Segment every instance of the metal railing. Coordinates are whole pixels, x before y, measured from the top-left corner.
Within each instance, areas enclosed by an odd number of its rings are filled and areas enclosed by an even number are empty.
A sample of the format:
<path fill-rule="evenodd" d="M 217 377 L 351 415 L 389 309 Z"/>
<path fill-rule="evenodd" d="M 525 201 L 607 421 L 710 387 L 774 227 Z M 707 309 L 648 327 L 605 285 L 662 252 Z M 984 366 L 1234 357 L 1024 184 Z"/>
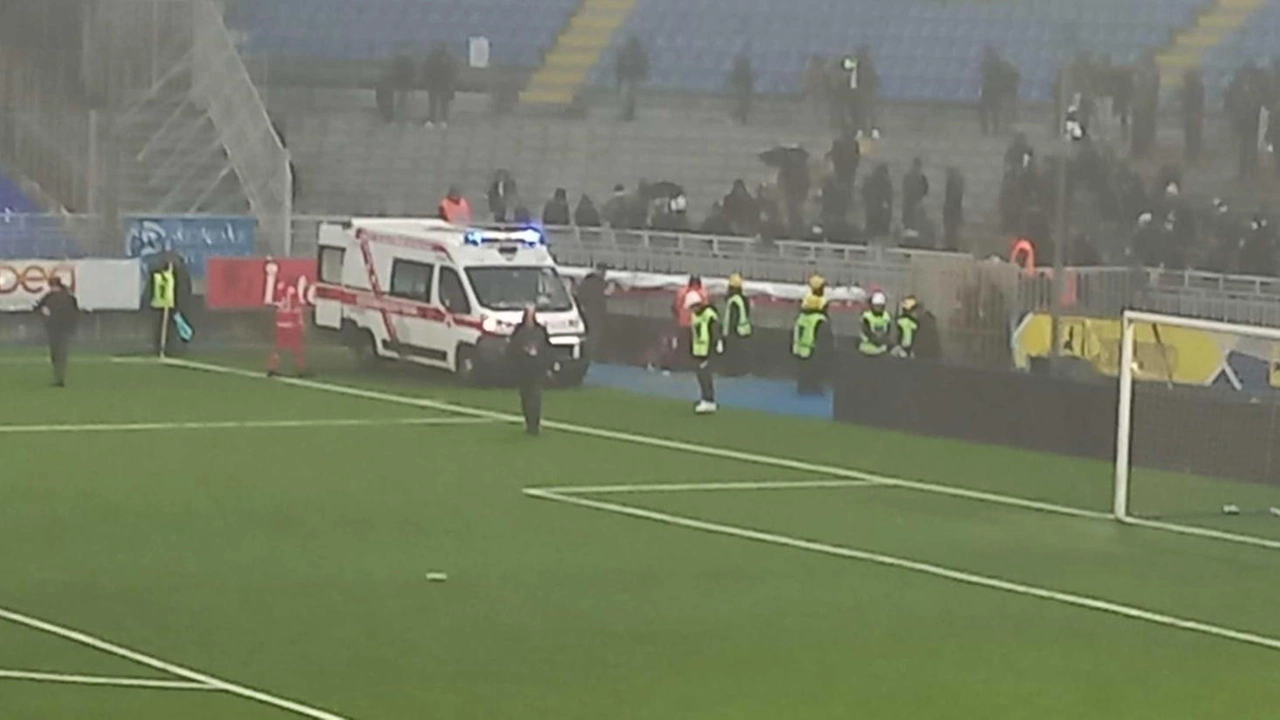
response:
<path fill-rule="evenodd" d="M 289 157 L 272 125 L 264 103 L 248 73 L 216 4 L 210 0 L 195 0 L 192 5 L 194 39 L 192 96 L 205 108 L 211 118 L 249 201 L 251 211 L 259 223 L 260 247 L 274 254 L 288 255 L 290 251 L 293 183 Z"/>

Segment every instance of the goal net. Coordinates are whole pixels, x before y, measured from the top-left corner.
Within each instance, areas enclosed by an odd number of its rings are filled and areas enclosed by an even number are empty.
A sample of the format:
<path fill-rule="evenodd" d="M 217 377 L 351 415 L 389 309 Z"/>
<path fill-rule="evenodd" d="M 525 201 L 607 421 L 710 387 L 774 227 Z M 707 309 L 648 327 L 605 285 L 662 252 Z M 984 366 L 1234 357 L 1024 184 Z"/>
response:
<path fill-rule="evenodd" d="M 1141 312 L 1127 312 L 1122 318 L 1119 348 L 1119 388 L 1114 497 L 1114 515 L 1127 522 L 1280 549 L 1280 329 Z"/>

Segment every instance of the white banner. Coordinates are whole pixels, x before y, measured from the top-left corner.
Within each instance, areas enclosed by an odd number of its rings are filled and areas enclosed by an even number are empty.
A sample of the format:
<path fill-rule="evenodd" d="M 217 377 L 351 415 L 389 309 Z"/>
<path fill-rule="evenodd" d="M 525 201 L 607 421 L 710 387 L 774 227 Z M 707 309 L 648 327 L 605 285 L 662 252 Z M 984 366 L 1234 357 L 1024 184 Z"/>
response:
<path fill-rule="evenodd" d="M 92 259 L 62 261 L 40 260 L 0 260 L 0 312 L 29 312 L 48 291 L 50 278 L 58 276 L 75 295 L 82 310 L 137 310 L 141 308 L 141 298 L 143 290 L 141 269 L 137 260 L 113 260 Z"/>
<path fill-rule="evenodd" d="M 687 284 L 689 276 L 618 270 L 608 270 L 606 278 L 612 285 L 624 290 L 668 290 L 674 292 Z M 769 282 L 746 280 L 743 285 L 744 293 L 751 297 L 793 302 L 799 302 L 808 294 L 809 288 L 804 284 Z M 868 295 L 866 290 L 857 286 L 827 286 L 825 294 L 827 301 L 834 303 L 863 303 Z M 715 296 L 725 294 L 728 285 L 727 278 L 702 277 L 704 287 Z M 560 266 L 558 271 L 566 277 L 580 280 L 593 271 L 589 268 Z"/>

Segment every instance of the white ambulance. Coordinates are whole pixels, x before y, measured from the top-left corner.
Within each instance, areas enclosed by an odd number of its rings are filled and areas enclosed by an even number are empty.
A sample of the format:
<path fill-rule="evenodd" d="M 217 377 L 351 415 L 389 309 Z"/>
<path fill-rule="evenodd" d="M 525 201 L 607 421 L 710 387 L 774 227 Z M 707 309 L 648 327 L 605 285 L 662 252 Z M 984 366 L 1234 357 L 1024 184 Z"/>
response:
<path fill-rule="evenodd" d="M 580 384 L 588 369 L 584 321 L 538 229 L 493 230 L 461 228 L 437 219 L 354 219 L 349 222 L 320 225 L 314 323 L 320 328 L 339 332 L 344 342 L 365 359 L 382 358 L 412 362 L 454 372 L 473 382 L 499 381 L 504 378 L 506 340 L 519 322 L 525 307 L 535 306 L 539 323 L 545 325 L 556 353 L 554 368 L 558 384 Z"/>

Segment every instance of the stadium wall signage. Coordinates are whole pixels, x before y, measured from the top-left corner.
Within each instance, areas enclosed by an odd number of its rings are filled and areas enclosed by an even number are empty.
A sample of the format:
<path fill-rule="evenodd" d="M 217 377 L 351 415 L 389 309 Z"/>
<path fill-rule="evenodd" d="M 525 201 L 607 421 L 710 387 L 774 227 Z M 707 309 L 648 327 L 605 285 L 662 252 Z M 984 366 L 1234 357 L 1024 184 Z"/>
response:
<path fill-rule="evenodd" d="M 236 258 L 214 257 L 206 260 L 206 287 L 205 301 L 208 308 L 221 310 L 250 309 L 273 305 L 277 302 L 280 285 L 295 288 L 308 305 L 315 304 L 316 260 L 301 258 L 274 259 L 268 258 Z"/>
<path fill-rule="evenodd" d="M 128 257 L 146 260 L 151 256 L 168 251 L 174 252 L 182 257 L 192 278 L 199 280 L 204 278 L 207 259 L 215 257 L 248 257 L 254 255 L 255 245 L 256 220 L 250 217 L 234 216 L 132 216 L 125 221 L 124 248 Z"/>
<path fill-rule="evenodd" d="M 59 277 L 76 295 L 81 308 L 88 311 L 123 310 L 137 310 L 141 308 L 142 279 L 137 260 L 95 260 L 63 261 L 37 260 L 17 260 L 0 262 L 0 312 L 29 312 L 49 288 L 49 279 Z"/>

